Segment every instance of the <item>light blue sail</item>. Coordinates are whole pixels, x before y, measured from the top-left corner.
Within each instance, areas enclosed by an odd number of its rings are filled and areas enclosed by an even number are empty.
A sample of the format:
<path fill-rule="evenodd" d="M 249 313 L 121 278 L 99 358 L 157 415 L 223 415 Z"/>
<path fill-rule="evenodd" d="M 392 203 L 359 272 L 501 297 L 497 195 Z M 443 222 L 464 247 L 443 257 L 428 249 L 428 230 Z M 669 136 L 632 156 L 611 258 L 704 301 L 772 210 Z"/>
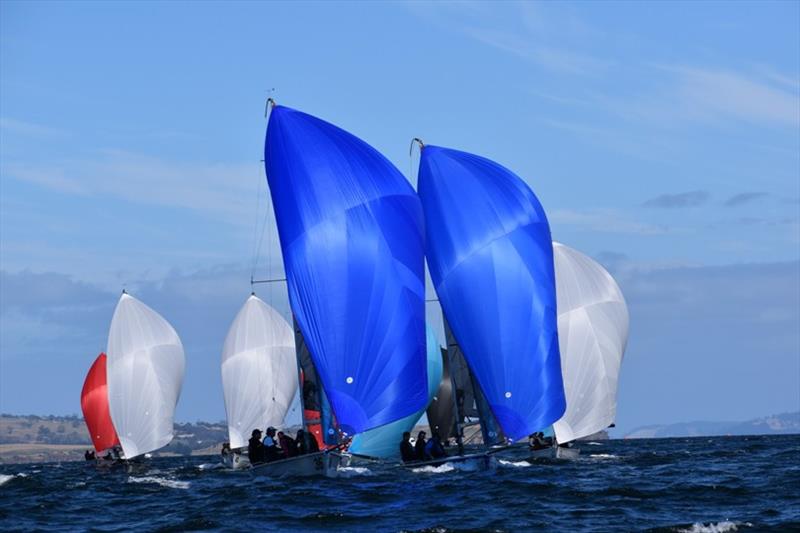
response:
<path fill-rule="evenodd" d="M 426 222 L 426 250 L 431 276 L 445 315 L 468 364 L 505 435 L 512 440 L 517 440 L 553 423 L 565 412 L 565 399 L 561 372 L 557 328 L 554 268 L 551 234 L 543 208 L 531 190 L 519 177 L 493 161 L 472 154 L 434 146 L 425 146 L 421 154 L 418 187 Z"/>
<path fill-rule="evenodd" d="M 283 106 L 275 106 L 270 114 L 265 145 L 265 166 L 279 233 L 291 307 L 306 343 L 341 432 L 351 435 L 399 420 L 423 409 L 427 402 L 424 303 L 423 220 L 419 199 L 403 175 L 379 152 L 348 132 L 312 116 Z"/>
<path fill-rule="evenodd" d="M 393 423 L 373 429 L 355 436 L 349 448 L 350 452 L 368 456 L 388 459 L 399 458 L 399 447 L 403 432 L 411 431 L 424 412 L 424 408 L 417 412 Z M 438 389 L 442 378 L 443 364 L 440 344 L 429 324 L 426 328 L 427 363 L 428 403 L 432 400 Z"/>

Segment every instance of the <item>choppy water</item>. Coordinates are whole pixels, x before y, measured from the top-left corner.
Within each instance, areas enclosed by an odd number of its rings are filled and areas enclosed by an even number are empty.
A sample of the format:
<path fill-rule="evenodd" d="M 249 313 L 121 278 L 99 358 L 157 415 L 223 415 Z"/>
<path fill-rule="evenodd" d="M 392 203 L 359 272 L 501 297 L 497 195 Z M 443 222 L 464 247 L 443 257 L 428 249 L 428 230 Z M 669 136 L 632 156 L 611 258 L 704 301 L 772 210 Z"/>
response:
<path fill-rule="evenodd" d="M 218 529 L 231 530 L 274 529 L 364 531 L 574 530 L 660 530 L 667 531 L 800 530 L 800 436 L 670 439 L 601 442 L 595 446 L 583 442 L 579 460 L 527 464 L 523 449 L 499 460 L 493 471 L 469 472 L 446 465 L 412 472 L 383 465 L 358 466 L 345 470 L 338 479 L 294 479 L 254 480 L 248 473 L 218 469 L 215 457 L 154 459 L 139 472 L 105 471 L 80 463 L 0 466 L 0 530 L 60 529 L 110 531 L 135 529 L 161 531 Z"/>

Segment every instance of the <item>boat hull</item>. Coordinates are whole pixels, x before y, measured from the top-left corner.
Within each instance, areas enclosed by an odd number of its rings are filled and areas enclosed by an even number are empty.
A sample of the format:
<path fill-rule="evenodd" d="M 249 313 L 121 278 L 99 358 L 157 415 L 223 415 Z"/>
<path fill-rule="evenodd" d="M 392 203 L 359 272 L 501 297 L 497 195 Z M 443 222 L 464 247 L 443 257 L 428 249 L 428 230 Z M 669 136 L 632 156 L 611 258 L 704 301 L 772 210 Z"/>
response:
<path fill-rule="evenodd" d="M 533 461 L 551 459 L 560 459 L 567 460 L 579 458 L 580 448 L 572 448 L 557 446 L 550 447 L 531 451 L 528 460 Z"/>
<path fill-rule="evenodd" d="M 255 464 L 249 469 L 255 477 L 310 477 L 314 476 L 329 477 L 336 477 L 338 468 L 349 465 L 349 455 L 336 452 L 323 451 L 314 453 L 266 463 Z"/>

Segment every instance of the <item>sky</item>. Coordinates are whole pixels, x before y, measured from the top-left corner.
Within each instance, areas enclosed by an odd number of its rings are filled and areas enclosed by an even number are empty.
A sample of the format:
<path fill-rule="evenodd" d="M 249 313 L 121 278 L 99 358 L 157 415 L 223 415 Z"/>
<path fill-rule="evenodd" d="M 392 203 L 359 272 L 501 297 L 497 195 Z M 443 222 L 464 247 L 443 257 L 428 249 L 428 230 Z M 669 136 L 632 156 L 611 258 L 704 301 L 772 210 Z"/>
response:
<path fill-rule="evenodd" d="M 80 3 L 0 2 L 0 412 L 19 414 L 78 414 L 79 394 L 87 368 L 105 345 L 112 312 L 123 287 L 173 323 L 186 348 L 187 372 L 176 418 L 181 421 L 224 419 L 219 363 L 226 330 L 250 291 L 250 277 L 280 275 L 280 260 L 262 164 L 266 97 L 337 124 L 377 147 L 415 184 L 416 158 L 408 156 L 411 138 L 487 156 L 520 174 L 535 191 L 548 214 L 554 238 L 595 258 L 616 277 L 628 302 L 631 318 L 630 337 L 619 380 L 618 435 L 641 425 L 697 420 L 740 420 L 800 409 L 800 2 L 584 3 L 332 3 Z M 285 289 L 274 284 L 258 293 L 288 316 Z"/>

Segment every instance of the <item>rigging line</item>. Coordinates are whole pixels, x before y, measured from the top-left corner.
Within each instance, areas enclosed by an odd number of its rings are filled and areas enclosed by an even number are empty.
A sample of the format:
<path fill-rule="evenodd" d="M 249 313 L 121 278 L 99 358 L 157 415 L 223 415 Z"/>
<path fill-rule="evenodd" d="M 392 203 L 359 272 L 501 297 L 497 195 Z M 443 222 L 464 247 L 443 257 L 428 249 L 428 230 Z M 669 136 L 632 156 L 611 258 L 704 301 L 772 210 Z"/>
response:
<path fill-rule="evenodd" d="M 257 265 L 258 258 L 257 253 L 258 253 L 257 246 L 258 233 L 260 218 L 261 188 L 261 177 L 259 171 L 256 199 L 257 197 L 257 203 L 255 215 L 253 237 L 252 243 L 251 266 L 251 278 L 254 276 Z"/>
<path fill-rule="evenodd" d="M 256 249 L 255 259 L 251 273 L 251 281 L 255 274 L 255 270 L 257 269 L 263 242 L 264 233 L 265 233 L 267 225 L 267 218 L 269 214 L 269 209 L 267 208 L 264 214 L 263 221 L 260 225 L 261 230 Z M 259 190 L 259 197 L 261 194 Z"/>

